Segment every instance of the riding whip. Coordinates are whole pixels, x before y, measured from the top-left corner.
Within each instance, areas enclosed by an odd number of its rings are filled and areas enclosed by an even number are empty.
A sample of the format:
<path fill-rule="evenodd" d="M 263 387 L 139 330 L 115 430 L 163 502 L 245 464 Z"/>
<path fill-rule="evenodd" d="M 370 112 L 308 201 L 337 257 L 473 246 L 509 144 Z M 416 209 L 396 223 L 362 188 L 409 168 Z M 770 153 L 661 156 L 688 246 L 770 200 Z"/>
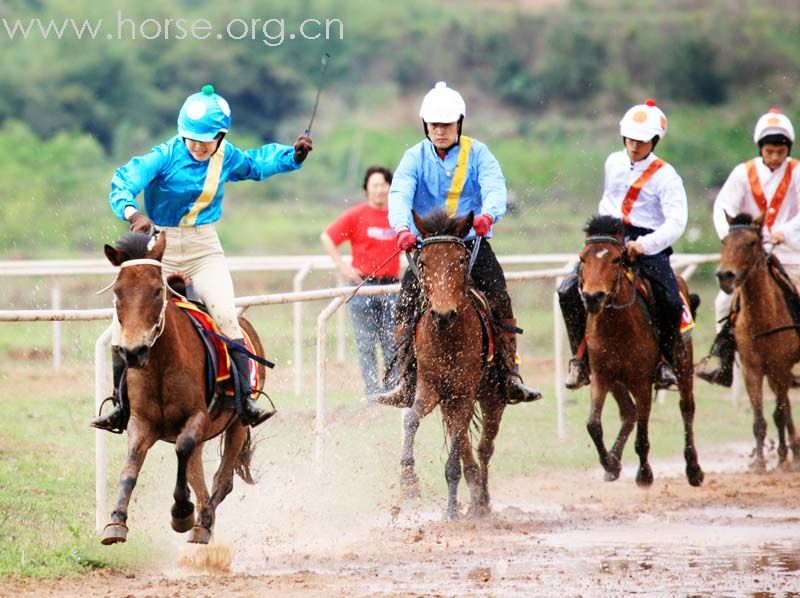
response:
<path fill-rule="evenodd" d="M 363 279 L 361 283 L 358 284 L 353 291 L 344 302 L 346 304 L 354 297 L 364 284 L 366 284 L 372 276 L 386 265 L 399 254 L 403 250 L 399 249 L 380 265 L 374 269 L 372 273 Z"/>
<path fill-rule="evenodd" d="M 320 73 L 316 96 L 310 120 L 309 124 L 305 131 L 304 136 L 311 137 L 311 130 L 317 110 L 325 75 L 327 65 L 327 61 L 330 56 L 326 51 L 322 56 L 320 66 Z"/>

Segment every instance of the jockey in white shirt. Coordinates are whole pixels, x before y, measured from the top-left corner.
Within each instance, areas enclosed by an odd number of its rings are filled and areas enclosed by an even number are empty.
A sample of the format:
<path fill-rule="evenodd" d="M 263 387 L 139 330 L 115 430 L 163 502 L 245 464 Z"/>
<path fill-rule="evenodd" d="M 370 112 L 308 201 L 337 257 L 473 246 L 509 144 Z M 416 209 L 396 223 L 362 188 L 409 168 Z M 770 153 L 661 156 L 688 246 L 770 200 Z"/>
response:
<path fill-rule="evenodd" d="M 627 253 L 630 260 L 637 262 L 643 277 L 650 281 L 656 306 L 652 317 L 658 328 L 660 349 L 663 359 L 656 370 L 656 385 L 662 388 L 676 384 L 677 379 L 672 368 L 683 308 L 676 278 L 670 264 L 671 246 L 684 232 L 687 221 L 687 199 L 682 180 L 673 167 L 656 156 L 653 151 L 666 132 L 668 120 L 652 99 L 642 104 L 633 106 L 619 123 L 625 149 L 611 154 L 606 160 L 604 192 L 599 205 L 599 214 L 618 217 L 623 221 Z M 573 389 L 589 383 L 588 357 L 582 347 L 585 333 L 586 313 L 580 297 L 577 272 L 565 279 L 558 292 L 573 354 L 567 379 L 567 387 Z"/>
<path fill-rule="evenodd" d="M 759 118 L 755 127 L 754 140 L 759 149 L 759 156 L 735 167 L 719 192 L 714 204 L 713 215 L 715 227 L 720 240 L 727 236 L 729 227 L 726 215 L 732 217 L 746 212 L 754 217 L 765 215 L 762 236 L 764 243 L 774 246 L 773 252 L 796 287 L 800 287 L 800 162 L 789 157 L 795 137 L 794 127 L 788 117 L 774 108 Z M 731 309 L 732 296 L 720 291 L 715 302 L 716 319 L 718 323 L 718 333 L 709 357 L 719 357 L 720 363 L 716 369 L 705 369 L 702 365 L 698 369 L 698 376 L 712 383 L 731 387 L 735 346 L 732 326 L 728 318 Z"/>

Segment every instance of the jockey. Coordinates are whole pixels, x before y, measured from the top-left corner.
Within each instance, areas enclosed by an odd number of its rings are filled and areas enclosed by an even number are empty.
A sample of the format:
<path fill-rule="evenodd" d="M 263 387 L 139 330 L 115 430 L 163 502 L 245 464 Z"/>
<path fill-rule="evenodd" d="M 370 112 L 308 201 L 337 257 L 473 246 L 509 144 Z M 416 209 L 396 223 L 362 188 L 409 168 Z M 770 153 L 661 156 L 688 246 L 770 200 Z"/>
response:
<path fill-rule="evenodd" d="M 628 109 L 619 124 L 625 150 L 613 153 L 606 159 L 604 191 L 599 206 L 599 214 L 617 217 L 623 221 L 628 260 L 637 262 L 643 276 L 650 282 L 656 306 L 653 317 L 659 331 L 659 344 L 662 357 L 655 374 L 655 385 L 661 389 L 678 383 L 673 369 L 675 345 L 678 338 L 682 309 L 677 280 L 670 264 L 671 246 L 684 232 L 687 221 L 687 196 L 681 179 L 673 167 L 656 156 L 653 151 L 666 132 L 668 119 L 652 99 Z M 565 278 L 558 292 L 573 355 L 566 383 L 567 388 L 574 389 L 589 383 L 588 357 L 584 345 L 586 314 L 581 300 L 577 272 Z"/>
<path fill-rule="evenodd" d="M 471 274 L 474 285 L 484 293 L 491 307 L 492 316 L 499 324 L 497 364 L 503 387 L 503 399 L 510 404 L 533 401 L 542 397 L 539 392 L 524 385 L 519 375 L 516 359 L 516 326 L 503 272 L 489 243 L 492 225 L 506 212 L 507 194 L 504 177 L 499 164 L 485 144 L 461 134 L 466 108 L 463 96 L 440 81 L 423 99 L 420 114 L 426 139 L 406 151 L 395 173 L 389 195 L 389 223 L 398 234 L 397 247 L 408 252 L 417 244 L 417 231 L 412 218 L 412 209 L 422 217 L 438 208 L 444 208 L 450 216 L 463 216 L 472 211 L 475 215 L 473 228 L 466 238 L 466 246 L 471 250 L 477 237 L 483 237 Z M 376 402 L 401 407 L 410 407 L 414 401 L 416 385 L 416 364 L 413 355 L 412 331 L 419 309 L 420 287 L 410 268 L 404 275 L 395 314 L 395 340 L 398 345 L 399 366 L 402 372 L 399 384 L 393 389 L 375 397 Z"/>
<path fill-rule="evenodd" d="M 800 162 L 789 157 L 795 137 L 794 127 L 788 117 L 773 108 L 759 118 L 755 127 L 754 140 L 759 149 L 759 156 L 735 167 L 719 192 L 713 207 L 714 224 L 719 238 L 727 237 L 729 226 L 725 214 L 732 217 L 746 212 L 754 217 L 765 215 L 762 237 L 765 243 L 774 245 L 773 252 L 796 287 L 800 288 L 800 215 Z M 719 357 L 720 365 L 715 369 L 698 368 L 697 375 L 706 381 L 728 387 L 732 386 L 735 343 L 732 323 L 729 317 L 733 296 L 720 291 L 715 302 L 718 333 L 708 357 Z"/>
<path fill-rule="evenodd" d="M 116 171 L 112 179 L 109 201 L 115 216 L 130 223 L 131 232 L 147 233 L 156 225 L 168 240 L 162 261 L 164 274 L 183 272 L 191 278 L 196 293 L 204 302 L 223 335 L 244 344 L 235 306 L 232 281 L 215 227 L 221 215 L 224 183 L 245 180 L 263 180 L 273 175 L 299 169 L 312 148 L 312 140 L 305 136 L 298 137 L 293 147 L 274 143 L 243 151 L 223 139 L 231 126 L 231 113 L 228 103 L 208 84 L 200 92 L 188 96 L 178 115 L 178 134 L 143 156 L 135 157 Z M 270 412 L 260 409 L 251 398 L 249 356 L 231 348 L 230 354 L 238 372 L 242 403 L 239 408 L 244 425 L 257 425 L 269 417 Z M 113 411 L 90 422 L 92 426 L 110 431 L 122 431 L 126 425 L 124 412 L 119 395 L 119 385 L 125 365 L 118 349 L 119 329 L 117 324 L 112 341 L 114 382 Z M 139 211 L 136 196 L 143 191 L 146 214 Z"/>

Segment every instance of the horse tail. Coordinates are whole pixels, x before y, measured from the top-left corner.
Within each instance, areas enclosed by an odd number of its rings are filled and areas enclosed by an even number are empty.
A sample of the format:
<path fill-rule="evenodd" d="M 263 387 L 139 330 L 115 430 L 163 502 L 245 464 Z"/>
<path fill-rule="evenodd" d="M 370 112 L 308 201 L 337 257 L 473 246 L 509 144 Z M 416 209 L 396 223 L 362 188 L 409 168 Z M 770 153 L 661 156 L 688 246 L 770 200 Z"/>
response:
<path fill-rule="evenodd" d="M 245 441 L 234 465 L 234 472 L 245 482 L 251 485 L 255 484 L 250 468 L 255 446 L 252 440 L 250 429 L 247 427 Z"/>
<path fill-rule="evenodd" d="M 692 318 L 696 320 L 696 316 L 697 310 L 701 302 L 701 299 L 699 295 L 692 292 L 689 296 L 689 301 Z"/>

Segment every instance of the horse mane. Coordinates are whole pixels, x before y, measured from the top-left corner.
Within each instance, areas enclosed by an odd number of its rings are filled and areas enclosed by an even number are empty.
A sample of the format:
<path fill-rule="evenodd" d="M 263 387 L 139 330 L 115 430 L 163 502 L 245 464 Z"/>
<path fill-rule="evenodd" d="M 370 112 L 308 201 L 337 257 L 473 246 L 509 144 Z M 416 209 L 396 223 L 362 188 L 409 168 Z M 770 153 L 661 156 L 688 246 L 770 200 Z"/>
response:
<path fill-rule="evenodd" d="M 605 215 L 593 215 L 587 222 L 582 230 L 590 236 L 613 236 L 622 235 L 624 231 L 622 220 L 613 216 Z"/>
<path fill-rule="evenodd" d="M 425 231 L 428 236 L 457 236 L 457 218 L 448 216 L 445 209 L 437 208 L 422 219 L 424 224 Z"/>
<path fill-rule="evenodd" d="M 748 213 L 740 213 L 734 217 L 730 223 L 732 225 L 746 225 L 753 226 L 753 216 Z"/>
<path fill-rule="evenodd" d="M 122 238 L 115 243 L 115 248 L 120 251 L 125 253 L 129 259 L 140 259 L 145 258 L 148 251 L 148 246 L 152 237 L 148 234 L 128 232 Z"/>

